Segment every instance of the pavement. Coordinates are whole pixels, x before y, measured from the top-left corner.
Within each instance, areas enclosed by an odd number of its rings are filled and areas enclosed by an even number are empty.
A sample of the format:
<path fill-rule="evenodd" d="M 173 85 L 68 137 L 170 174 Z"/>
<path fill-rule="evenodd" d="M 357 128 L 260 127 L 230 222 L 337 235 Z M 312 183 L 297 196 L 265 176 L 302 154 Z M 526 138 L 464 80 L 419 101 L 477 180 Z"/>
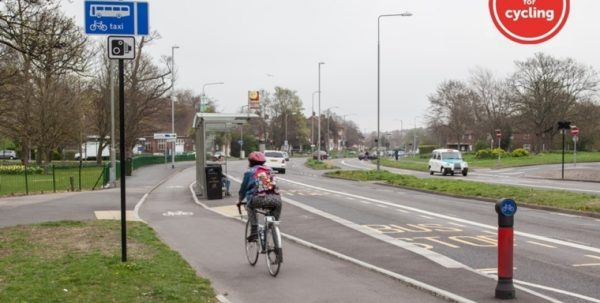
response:
<path fill-rule="evenodd" d="M 211 280 L 221 302 L 364 302 L 440 302 L 444 301 L 469 302 L 496 302 L 493 296 L 495 282 L 463 268 L 444 268 L 429 259 L 373 238 L 289 203 L 284 203 L 284 219 L 281 230 L 289 236 L 284 241 L 285 261 L 278 276 L 274 278 L 269 275 L 262 255 L 256 266 L 250 266 L 245 259 L 243 235 L 245 224 L 236 218 L 235 198 L 196 201 L 188 186 L 195 178 L 194 162 L 180 164 L 175 171 L 162 165 L 149 166 L 135 171 L 134 176 L 127 180 L 128 199 L 127 210 L 133 211 L 140 200 L 139 217 L 150 225 L 164 242 L 181 254 L 200 275 Z M 93 192 L 30 196 L 0 199 L 0 226 L 69 219 L 95 219 L 98 211 L 118 211 L 119 191 L 113 189 Z M 540 302 L 542 298 L 520 291 L 515 302 Z M 234 182 L 231 192 L 236 192 L 239 185 Z"/>

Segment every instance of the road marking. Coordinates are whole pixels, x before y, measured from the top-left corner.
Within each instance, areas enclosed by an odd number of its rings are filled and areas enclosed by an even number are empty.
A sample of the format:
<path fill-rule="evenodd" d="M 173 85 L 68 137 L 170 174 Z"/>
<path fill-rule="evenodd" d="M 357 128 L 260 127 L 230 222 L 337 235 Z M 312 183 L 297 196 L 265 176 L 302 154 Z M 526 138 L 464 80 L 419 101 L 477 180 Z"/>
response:
<path fill-rule="evenodd" d="M 327 189 L 281 178 L 279 180 L 284 180 L 290 183 L 300 185 L 327 192 L 344 195 L 372 202 L 415 212 L 435 217 L 479 227 L 490 230 L 497 230 L 497 226 L 493 226 L 465 219 L 445 215 L 412 207 L 397 204 L 366 197 Z M 515 231 L 515 235 L 517 235 L 533 239 L 578 249 L 595 253 L 600 254 L 600 248 L 593 247 L 575 243 L 565 241 L 547 237 L 529 233 Z"/>
<path fill-rule="evenodd" d="M 168 211 L 161 214 L 164 216 L 192 216 L 194 214 L 193 212 L 177 211 Z"/>
<path fill-rule="evenodd" d="M 396 211 L 407 214 L 411 213 L 410 212 L 400 209 L 396 209 Z"/>
<path fill-rule="evenodd" d="M 415 253 L 422 256 L 447 268 L 463 268 L 466 266 L 461 263 L 448 257 L 404 241 L 387 236 L 378 232 L 377 231 L 366 226 L 363 226 L 342 218 L 320 210 L 315 208 L 282 196 L 282 200 L 288 203 L 312 213 L 323 217 L 365 234 L 374 238 Z"/>
<path fill-rule="evenodd" d="M 387 206 L 378 204 L 375 204 L 375 206 L 382 208 L 389 208 Z"/>
<path fill-rule="evenodd" d="M 365 201 L 360 200 L 359 202 L 361 202 L 361 203 L 369 205 L 372 204 L 372 203 Z"/>
<path fill-rule="evenodd" d="M 544 247 L 551 248 L 555 248 L 557 247 L 553 246 L 537 242 L 533 241 L 527 241 L 528 243 L 541 246 Z"/>
<path fill-rule="evenodd" d="M 571 266 L 576 267 L 583 267 L 596 266 L 600 266 L 600 263 L 585 263 L 581 264 L 574 264 Z M 595 259 L 600 260 L 600 257 L 592 255 L 584 255 L 587 257 Z"/>
<path fill-rule="evenodd" d="M 452 222 L 448 222 L 449 224 L 460 227 L 465 228 L 466 226 L 464 225 Z"/>
<path fill-rule="evenodd" d="M 600 300 L 590 297 L 558 289 L 545 286 L 527 282 L 514 279 L 513 280 L 515 283 L 524 285 L 541 289 L 554 292 L 557 293 L 574 297 L 592 302 L 596 303 L 600 303 Z"/>
<path fill-rule="evenodd" d="M 360 266 L 391 277 L 412 286 L 426 290 L 438 295 L 443 298 L 449 299 L 449 300 L 461 303 L 476 303 L 476 302 L 439 288 L 412 278 L 376 266 L 359 260 L 340 253 L 315 244 L 290 235 L 282 232 L 282 236 L 303 246 L 314 249 Z M 197 197 L 193 187 L 196 182 L 192 182 L 189 187 L 190 190 L 195 203 L 207 210 L 217 213 L 217 212 L 201 202 Z M 291 201 L 299 205 L 305 205 L 287 198 L 283 198 L 289 203 Z M 230 178 L 238 183 L 242 182 L 238 179 Z"/>
<path fill-rule="evenodd" d="M 570 214 L 560 213 L 555 212 L 551 212 L 552 214 L 561 216 L 573 218 L 577 218 L 581 216 L 579 216 Z"/>
<path fill-rule="evenodd" d="M 420 215 L 420 217 L 427 219 L 432 219 L 434 218 L 430 217 L 424 215 Z"/>
<path fill-rule="evenodd" d="M 345 197 L 349 200 L 356 200 L 354 198 L 350 197 Z"/>

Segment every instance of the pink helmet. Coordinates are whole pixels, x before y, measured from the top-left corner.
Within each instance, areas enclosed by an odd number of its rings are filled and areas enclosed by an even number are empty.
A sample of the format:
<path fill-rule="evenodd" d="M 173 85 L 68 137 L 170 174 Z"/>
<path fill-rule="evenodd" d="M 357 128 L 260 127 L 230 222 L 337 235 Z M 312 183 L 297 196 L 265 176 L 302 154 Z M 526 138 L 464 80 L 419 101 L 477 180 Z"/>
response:
<path fill-rule="evenodd" d="M 263 153 L 262 152 L 254 151 L 256 152 L 251 152 L 248 157 L 248 160 L 254 162 L 262 162 L 262 163 L 266 162 L 266 159 Z"/>

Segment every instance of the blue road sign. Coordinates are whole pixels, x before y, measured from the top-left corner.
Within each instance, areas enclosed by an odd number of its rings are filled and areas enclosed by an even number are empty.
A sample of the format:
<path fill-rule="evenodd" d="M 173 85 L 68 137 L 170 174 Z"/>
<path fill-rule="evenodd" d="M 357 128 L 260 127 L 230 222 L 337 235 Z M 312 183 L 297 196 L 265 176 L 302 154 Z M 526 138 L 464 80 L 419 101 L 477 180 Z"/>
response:
<path fill-rule="evenodd" d="M 85 28 L 85 33 L 92 35 L 149 35 L 148 2 L 104 1 L 86 1 L 84 4 Z"/>
<path fill-rule="evenodd" d="M 238 144 L 241 145 L 243 145 L 244 141 L 242 140 L 238 140 Z"/>
<path fill-rule="evenodd" d="M 500 211 L 504 216 L 508 217 L 513 216 L 516 212 L 517 207 L 515 201 L 511 199 L 505 199 L 501 201 L 500 207 Z"/>

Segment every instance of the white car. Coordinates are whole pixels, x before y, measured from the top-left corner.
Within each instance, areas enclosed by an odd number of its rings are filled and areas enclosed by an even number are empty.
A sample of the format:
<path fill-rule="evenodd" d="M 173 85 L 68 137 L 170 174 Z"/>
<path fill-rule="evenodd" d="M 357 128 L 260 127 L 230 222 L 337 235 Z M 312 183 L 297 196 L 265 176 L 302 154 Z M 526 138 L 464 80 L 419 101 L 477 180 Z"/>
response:
<path fill-rule="evenodd" d="M 467 162 L 463 161 L 460 151 L 452 149 L 437 149 L 432 152 L 432 155 L 429 161 L 428 168 L 430 175 L 432 175 L 436 172 L 438 172 L 445 176 L 448 174 L 453 175 L 456 173 L 462 173 L 463 176 L 467 176 L 468 172 L 468 166 Z"/>
<path fill-rule="evenodd" d="M 280 151 L 273 151 L 265 150 L 264 153 L 266 160 L 265 165 L 280 173 L 285 174 L 286 168 L 286 161 L 284 153 Z"/>

